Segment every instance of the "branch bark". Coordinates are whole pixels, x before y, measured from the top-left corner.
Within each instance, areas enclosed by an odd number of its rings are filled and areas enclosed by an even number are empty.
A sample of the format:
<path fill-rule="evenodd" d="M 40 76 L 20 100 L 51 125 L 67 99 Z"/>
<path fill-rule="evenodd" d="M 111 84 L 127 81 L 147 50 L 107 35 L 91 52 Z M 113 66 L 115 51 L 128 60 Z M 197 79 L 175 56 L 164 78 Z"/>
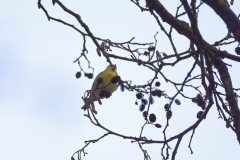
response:
<path fill-rule="evenodd" d="M 203 39 L 199 38 L 200 37 L 201 37 L 199 32 L 195 36 L 192 29 L 186 22 L 185 22 L 175 18 L 172 14 L 169 13 L 161 3 L 157 0 L 146 0 L 150 9 L 154 11 L 160 16 L 163 21 L 167 23 L 175 29 L 178 33 L 183 35 L 189 39 L 191 41 L 200 49 L 206 53 L 207 53 L 216 69 L 217 69 L 223 83 L 225 89 L 226 97 L 227 100 L 231 108 L 232 116 L 234 120 L 234 126 L 236 130 L 237 140 L 238 138 L 239 144 L 240 142 L 240 113 L 236 99 L 234 93 L 230 75 L 229 74 L 228 69 L 225 64 L 221 59 L 218 54 L 219 51 L 214 47 L 209 44 Z M 235 37 L 239 42 L 240 40 L 240 25 L 239 21 L 234 13 L 228 8 L 219 2 L 213 2 L 213 0 L 206 0 L 204 0 L 209 2 L 210 7 L 214 4 L 213 9 L 217 10 L 220 17 L 225 19 L 223 19 L 227 25 L 230 25 L 229 28 L 233 33 Z M 229 16 L 233 16 L 233 20 L 229 19 L 231 18 L 226 18 Z M 221 15 L 224 13 L 228 14 L 228 16 Z M 225 11 L 220 12 L 218 11 L 222 9 Z M 194 18 L 190 16 L 190 21 Z M 221 8 L 217 9 L 217 6 Z M 191 15 L 191 13 L 188 13 L 188 15 Z M 237 24 L 232 24 L 232 23 L 236 23 Z M 196 26 L 196 24 L 193 25 Z"/>
<path fill-rule="evenodd" d="M 204 2 L 208 5 L 220 16 L 227 26 L 229 30 L 233 33 L 235 39 L 239 42 L 240 42 L 240 22 L 238 18 L 232 10 L 230 9 L 229 4 L 222 0 L 203 0 L 203 2 Z"/>

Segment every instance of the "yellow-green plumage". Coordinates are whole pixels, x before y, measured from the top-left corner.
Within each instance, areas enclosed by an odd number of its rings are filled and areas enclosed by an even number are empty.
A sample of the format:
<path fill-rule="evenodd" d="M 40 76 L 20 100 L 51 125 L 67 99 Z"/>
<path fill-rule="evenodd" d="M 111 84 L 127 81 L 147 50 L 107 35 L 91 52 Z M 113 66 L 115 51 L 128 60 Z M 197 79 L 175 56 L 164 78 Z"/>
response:
<path fill-rule="evenodd" d="M 100 98 L 99 94 L 101 90 L 105 90 L 106 92 L 113 93 L 115 90 L 117 86 L 117 82 L 116 84 L 111 83 L 111 79 L 116 76 L 117 76 L 117 69 L 116 65 L 109 65 L 106 69 L 98 74 L 94 81 L 91 89 L 91 93 L 89 98 L 87 100 L 87 105 L 85 101 L 85 105 L 81 108 L 85 110 L 89 108 L 91 104 L 92 108 L 92 110 L 94 113 L 98 113 L 95 111 L 94 102 L 101 99 L 106 97 L 105 96 L 101 97 Z M 101 78 L 102 78 L 102 82 L 100 83 L 98 83 L 98 79 Z"/>

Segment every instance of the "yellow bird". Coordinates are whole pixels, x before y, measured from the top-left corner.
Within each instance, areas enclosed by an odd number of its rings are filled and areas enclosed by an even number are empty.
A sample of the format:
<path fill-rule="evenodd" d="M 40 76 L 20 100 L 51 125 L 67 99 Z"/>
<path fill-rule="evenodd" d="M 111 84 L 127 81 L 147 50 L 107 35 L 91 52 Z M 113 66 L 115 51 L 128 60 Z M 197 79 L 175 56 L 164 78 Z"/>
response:
<path fill-rule="evenodd" d="M 97 114 L 97 111 L 95 110 L 94 101 L 99 101 L 100 105 L 101 103 L 100 99 L 107 98 L 109 98 L 111 95 L 115 90 L 117 86 L 117 84 L 121 77 L 117 76 L 117 69 L 116 65 L 109 65 L 106 69 L 98 74 L 93 83 L 92 86 L 90 93 L 90 97 L 88 98 L 84 98 L 85 105 L 82 108 L 84 111 L 92 106 L 92 108 L 91 108 L 94 113 Z"/>

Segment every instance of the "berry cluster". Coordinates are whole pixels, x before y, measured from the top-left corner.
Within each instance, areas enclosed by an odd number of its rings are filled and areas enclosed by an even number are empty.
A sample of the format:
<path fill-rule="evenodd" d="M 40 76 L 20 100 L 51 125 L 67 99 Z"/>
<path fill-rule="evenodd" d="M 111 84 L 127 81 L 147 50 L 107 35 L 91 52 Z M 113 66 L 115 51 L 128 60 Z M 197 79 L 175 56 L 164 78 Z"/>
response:
<path fill-rule="evenodd" d="M 85 73 L 84 76 L 90 79 L 92 79 L 93 78 L 93 74 L 91 73 Z"/>
<path fill-rule="evenodd" d="M 158 96 L 160 98 L 162 95 L 163 91 L 162 91 L 158 89 L 152 91 L 152 96 Z"/>
<path fill-rule="evenodd" d="M 166 118 L 169 119 L 172 117 L 172 110 L 171 112 L 170 107 L 168 103 L 164 105 L 164 108 L 166 112 Z"/>
<path fill-rule="evenodd" d="M 202 108 L 202 110 L 204 110 L 206 105 L 206 103 L 202 96 L 200 95 L 202 94 L 198 94 L 197 96 L 192 99 L 192 102 L 197 104 L 198 106 Z M 199 111 L 197 114 L 197 118 L 200 118 L 202 116 L 203 112 L 204 111 Z"/>
<path fill-rule="evenodd" d="M 150 46 L 149 48 L 148 46 L 148 51 L 151 52 L 151 51 L 155 51 L 155 47 L 154 46 Z"/>
<path fill-rule="evenodd" d="M 155 87 L 159 87 L 161 84 L 158 80 L 156 83 L 155 81 L 155 86 L 151 92 L 151 93 L 148 100 L 145 98 L 144 97 L 144 93 L 140 92 L 142 91 L 136 93 L 136 99 L 135 104 L 138 105 L 138 101 L 136 100 L 140 100 L 141 104 L 140 103 L 139 110 L 144 113 L 142 113 L 142 114 L 145 120 L 149 119 L 149 122 L 152 123 L 156 122 L 156 115 L 153 113 L 151 113 L 148 117 L 148 112 L 146 111 L 144 111 L 147 104 L 152 104 L 154 103 L 154 99 L 153 96 L 156 96 L 161 97 L 163 95 L 163 91 L 160 90 Z M 160 128 L 162 127 L 161 125 L 157 123 L 158 124 L 154 124 L 156 128 Z M 153 50 L 155 49 L 154 47 Z"/>
<path fill-rule="evenodd" d="M 93 77 L 93 74 L 91 73 L 84 73 L 84 76 L 90 79 L 94 78 Z M 82 75 L 80 71 L 75 74 L 75 75 L 78 80 L 81 76 Z"/>
<path fill-rule="evenodd" d="M 202 110 L 204 110 L 206 105 L 206 103 L 202 96 L 200 95 L 202 94 L 199 94 L 194 98 L 192 100 L 193 103 L 197 103 L 198 106 L 202 108 Z"/>
<path fill-rule="evenodd" d="M 156 115 L 153 113 L 151 113 L 148 117 L 148 112 L 146 111 L 144 111 L 142 115 L 143 115 L 144 119 L 147 120 L 147 116 L 151 124 L 152 123 L 156 122 Z M 157 128 L 161 128 L 162 126 L 160 124 L 156 123 L 155 126 Z"/>
<path fill-rule="evenodd" d="M 149 56 L 151 54 L 149 53 L 155 51 L 155 47 L 153 46 L 149 46 L 148 49 L 148 51 L 144 51 L 144 53 L 142 53 L 146 56 Z"/>
<path fill-rule="evenodd" d="M 162 91 L 158 89 L 154 89 L 156 90 L 152 90 L 151 94 L 152 92 L 152 96 L 158 96 L 159 98 L 163 95 L 163 91 Z M 155 81 L 155 86 L 158 87 L 162 84 L 158 81 L 156 83 Z"/>

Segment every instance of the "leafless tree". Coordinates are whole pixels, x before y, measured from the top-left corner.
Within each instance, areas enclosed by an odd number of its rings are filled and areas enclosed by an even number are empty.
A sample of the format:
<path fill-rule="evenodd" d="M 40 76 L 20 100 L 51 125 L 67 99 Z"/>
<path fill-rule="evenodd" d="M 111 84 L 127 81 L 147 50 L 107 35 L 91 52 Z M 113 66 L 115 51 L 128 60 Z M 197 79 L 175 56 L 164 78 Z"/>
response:
<path fill-rule="evenodd" d="M 224 62 L 226 59 L 231 60 L 236 62 L 240 62 L 240 48 L 239 44 L 240 40 L 240 23 L 239 19 L 240 15 L 237 16 L 230 8 L 230 4 L 234 5 L 234 0 L 231 0 L 230 3 L 226 0 L 203 0 L 199 2 L 195 0 L 181 0 L 181 5 L 175 9 L 177 14 L 173 15 L 161 4 L 160 0 L 131 0 L 128 2 L 139 8 L 140 12 L 150 12 L 163 33 L 167 36 L 174 52 L 174 54 L 169 55 L 158 50 L 156 46 L 157 42 L 156 36 L 154 36 L 155 42 L 151 43 L 143 43 L 133 42 L 134 38 L 124 42 L 114 42 L 113 40 L 96 37 L 88 25 L 84 23 L 79 14 L 72 11 L 59 0 L 52 0 L 53 5 L 57 5 L 63 10 L 75 18 L 82 28 L 80 29 L 71 24 L 60 19 L 55 18 L 48 14 L 47 10 L 40 0 L 38 0 L 38 8 L 44 12 L 48 20 L 56 21 L 69 27 L 80 33 L 83 39 L 82 51 L 75 61 L 79 65 L 80 71 L 75 75 L 78 79 L 83 72 L 85 76 L 91 79 L 94 73 L 86 73 L 80 63 L 80 59 L 85 59 L 88 63 L 90 68 L 91 59 L 88 58 L 86 45 L 86 41 L 90 39 L 95 45 L 97 54 L 106 58 L 107 62 L 111 64 L 112 58 L 130 62 L 147 68 L 155 75 L 145 84 L 141 84 L 132 86 L 128 81 L 121 79 L 118 84 L 122 90 L 135 91 L 137 99 L 141 100 L 141 105 L 140 110 L 143 111 L 143 116 L 145 120 L 139 136 L 127 136 L 113 131 L 105 127 L 99 122 L 94 113 L 89 109 L 85 115 L 94 125 L 106 131 L 107 133 L 96 139 L 85 141 L 86 145 L 72 155 L 72 160 L 76 158 L 82 159 L 82 155 L 86 154 L 85 150 L 87 146 L 100 140 L 109 135 L 118 136 L 138 144 L 143 153 L 145 160 L 151 159 L 148 151 L 144 149 L 143 144 L 162 144 L 161 154 L 164 159 L 175 159 L 177 151 L 183 137 L 190 132 L 192 133 L 188 147 L 192 153 L 191 143 L 196 129 L 207 115 L 209 110 L 212 106 L 216 106 L 219 114 L 219 118 L 226 122 L 226 127 L 231 129 L 236 134 L 238 142 L 240 143 L 240 114 L 238 104 L 238 92 L 240 88 L 235 88 L 232 84 L 231 76 L 227 67 L 231 65 Z M 186 99 L 191 101 L 201 108 L 197 116 L 198 119 L 189 127 L 174 136 L 167 138 L 166 131 L 169 126 L 169 121 L 172 115 L 172 104 L 180 105 L 181 102 L 176 98 L 179 94 Z M 227 27 L 226 28 L 227 35 L 213 44 L 209 44 L 202 36 L 198 24 L 198 13 L 202 5 L 208 5 L 223 20 Z M 169 103 L 165 105 L 166 117 L 167 121 L 163 131 L 164 139 L 160 140 L 153 140 L 143 136 L 142 133 L 146 125 L 155 125 L 158 129 L 162 125 L 155 123 L 156 117 L 154 114 L 149 114 L 149 110 L 152 104 L 153 97 L 164 97 L 169 99 Z M 192 59 L 192 66 L 189 70 L 182 83 L 177 83 L 172 80 L 167 78 L 162 71 L 165 66 L 174 66 L 178 63 L 187 59 Z M 172 38 L 172 34 L 173 30 L 185 37 L 189 40 L 189 48 L 182 53 L 178 53 Z M 159 89 L 159 82 L 154 81 L 160 76 L 176 88 L 176 94 L 170 97 L 166 92 Z M 232 44 L 236 44 L 235 55 L 220 49 L 220 46 Z M 190 97 L 184 94 L 183 90 L 186 86 L 192 88 L 198 92 L 195 97 Z M 128 53 L 126 57 L 121 55 L 113 54 L 110 52 L 116 48 Z M 177 142 L 170 156 L 169 148 L 169 144 L 172 140 Z M 200 74 L 193 76 L 191 75 L 195 68 L 199 68 Z M 178 18 L 182 16 L 187 16 L 190 24 Z M 171 26 L 168 32 L 163 26 L 163 22 Z M 189 83 L 197 80 L 202 83 L 196 86 Z M 147 96 L 148 100 L 144 99 L 143 95 Z M 198 88 L 202 87 L 204 93 Z M 139 48 L 146 48 L 144 51 Z M 180 13 L 180 9 L 185 10 Z M 147 56 L 147 60 L 142 59 Z"/>

